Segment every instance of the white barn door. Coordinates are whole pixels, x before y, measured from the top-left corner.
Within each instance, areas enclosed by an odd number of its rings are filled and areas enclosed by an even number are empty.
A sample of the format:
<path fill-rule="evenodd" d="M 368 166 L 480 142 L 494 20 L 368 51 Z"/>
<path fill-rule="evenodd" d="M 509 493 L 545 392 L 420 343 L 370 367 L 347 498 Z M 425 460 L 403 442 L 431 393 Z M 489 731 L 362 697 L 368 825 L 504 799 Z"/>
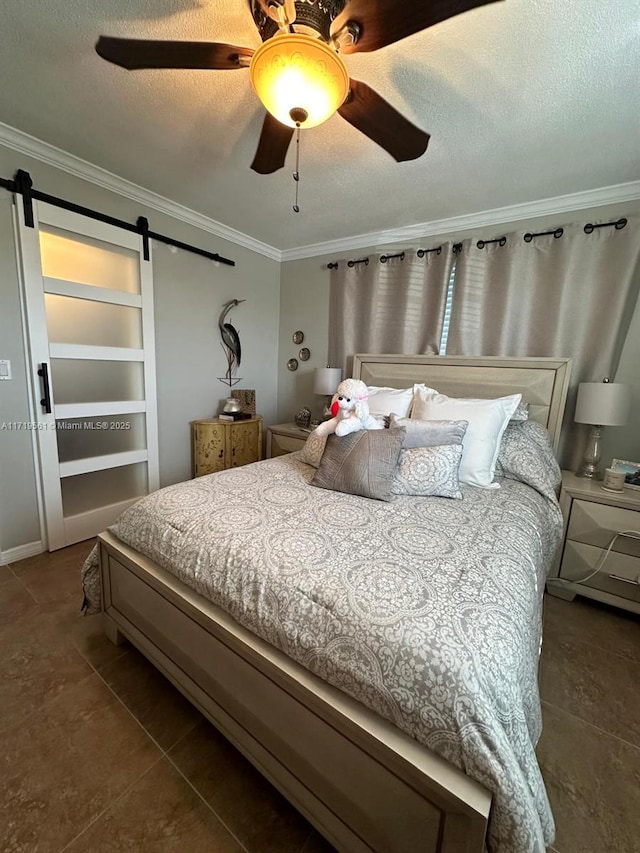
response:
<path fill-rule="evenodd" d="M 41 202 L 34 204 L 35 228 L 25 226 L 22 206 L 18 197 L 16 205 L 28 343 L 33 394 L 43 509 L 49 551 L 95 536 L 113 522 L 124 509 L 140 497 L 159 487 L 152 262 L 144 260 L 141 236 Z"/>

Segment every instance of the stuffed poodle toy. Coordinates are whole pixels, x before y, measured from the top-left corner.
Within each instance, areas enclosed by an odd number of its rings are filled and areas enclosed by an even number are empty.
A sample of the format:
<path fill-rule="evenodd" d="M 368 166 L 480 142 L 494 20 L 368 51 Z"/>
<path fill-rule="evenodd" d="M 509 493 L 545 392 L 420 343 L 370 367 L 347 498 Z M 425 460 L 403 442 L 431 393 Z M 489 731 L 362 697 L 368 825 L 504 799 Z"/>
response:
<path fill-rule="evenodd" d="M 317 435 L 324 436 L 334 433 L 340 437 L 364 429 L 383 429 L 384 425 L 370 414 L 368 403 L 368 390 L 366 384 L 360 380 L 350 378 L 342 381 L 339 385 L 331 406 L 332 418 L 319 425 L 315 431 Z"/>

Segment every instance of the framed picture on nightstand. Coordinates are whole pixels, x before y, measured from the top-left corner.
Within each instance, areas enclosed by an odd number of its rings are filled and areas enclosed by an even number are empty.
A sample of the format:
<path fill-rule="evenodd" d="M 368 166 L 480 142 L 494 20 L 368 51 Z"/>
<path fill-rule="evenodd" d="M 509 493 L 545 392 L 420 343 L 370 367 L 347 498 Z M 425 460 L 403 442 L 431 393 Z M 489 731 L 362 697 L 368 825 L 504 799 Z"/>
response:
<path fill-rule="evenodd" d="M 640 490 L 640 463 L 639 463 L 613 458 L 611 466 L 614 470 L 624 473 L 625 477 L 624 487 L 632 489 Z"/>

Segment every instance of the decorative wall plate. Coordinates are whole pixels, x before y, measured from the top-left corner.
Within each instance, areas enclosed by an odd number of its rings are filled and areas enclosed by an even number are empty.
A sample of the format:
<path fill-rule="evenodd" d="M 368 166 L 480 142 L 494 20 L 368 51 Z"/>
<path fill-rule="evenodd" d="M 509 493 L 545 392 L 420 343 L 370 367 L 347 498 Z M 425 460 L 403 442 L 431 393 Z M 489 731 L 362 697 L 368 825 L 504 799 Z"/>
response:
<path fill-rule="evenodd" d="M 290 358 L 287 363 L 287 368 L 291 371 L 293 371 L 297 370 L 298 366 L 298 360 L 295 358 Z"/>
<path fill-rule="evenodd" d="M 309 349 L 307 348 L 301 348 L 298 355 L 300 360 L 305 361 L 309 360 L 311 354 Z"/>
<path fill-rule="evenodd" d="M 294 332 L 293 337 L 293 342 L 298 345 L 302 343 L 304 340 L 304 333 L 299 330 Z"/>

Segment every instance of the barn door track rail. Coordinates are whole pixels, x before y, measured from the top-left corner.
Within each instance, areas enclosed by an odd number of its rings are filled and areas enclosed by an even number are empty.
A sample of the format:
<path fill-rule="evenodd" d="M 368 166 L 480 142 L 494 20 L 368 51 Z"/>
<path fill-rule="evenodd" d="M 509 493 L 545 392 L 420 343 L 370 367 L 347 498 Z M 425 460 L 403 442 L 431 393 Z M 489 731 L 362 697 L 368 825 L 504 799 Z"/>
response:
<path fill-rule="evenodd" d="M 28 172 L 20 169 L 15 174 L 14 179 L 0 178 L 0 186 L 12 193 L 21 195 L 23 200 L 25 224 L 29 227 L 34 227 L 33 200 L 39 200 L 72 212 L 80 214 L 101 222 L 115 226 L 142 236 L 144 260 L 150 260 L 149 241 L 152 239 L 201 256 L 213 261 L 230 266 L 235 266 L 235 261 L 219 255 L 150 230 L 148 221 L 146 217 L 140 216 L 134 224 L 40 191 L 33 188 L 32 178 Z"/>

